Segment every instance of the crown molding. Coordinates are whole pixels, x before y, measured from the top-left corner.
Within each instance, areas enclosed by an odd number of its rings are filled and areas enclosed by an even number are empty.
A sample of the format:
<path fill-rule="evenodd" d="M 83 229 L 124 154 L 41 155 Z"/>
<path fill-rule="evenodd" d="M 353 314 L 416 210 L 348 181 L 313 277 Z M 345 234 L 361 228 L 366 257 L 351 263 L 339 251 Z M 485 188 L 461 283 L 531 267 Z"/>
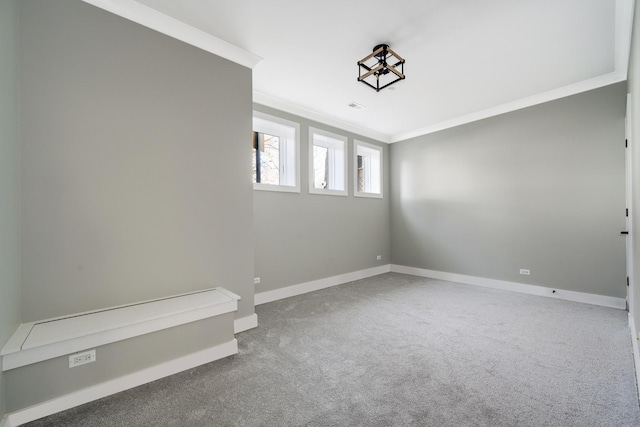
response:
<path fill-rule="evenodd" d="M 615 15 L 615 72 L 624 73 L 625 80 L 627 76 L 629 63 L 632 35 L 635 0 L 616 0 Z"/>
<path fill-rule="evenodd" d="M 253 102 L 293 114 L 382 142 L 393 143 L 466 124 L 595 89 L 626 80 L 630 53 L 635 0 L 615 0 L 615 43 L 614 64 L 615 68 L 613 72 L 538 94 L 412 130 L 391 135 L 377 131 L 315 111 L 257 91 L 253 91 Z M 139 3 L 134 0 L 82 0 L 87 3 L 194 46 L 244 66 L 252 69 L 260 62 L 262 58 L 205 32 Z"/>
<path fill-rule="evenodd" d="M 391 143 L 398 142 L 466 124 L 496 116 L 544 103 L 588 91 L 620 82 L 626 80 L 626 74 L 617 72 L 614 72 L 545 92 L 475 112 L 448 120 L 410 131 L 396 134 L 391 136 Z"/>
<path fill-rule="evenodd" d="M 315 121 L 363 136 L 371 138 L 379 142 L 391 143 L 390 135 L 372 130 L 346 121 L 341 120 L 331 116 L 311 110 L 270 95 L 253 90 L 253 101 L 256 103 Z"/>
<path fill-rule="evenodd" d="M 141 4 L 133 0 L 83 0 L 84 2 L 129 20 L 176 39 L 251 69 L 262 60 L 262 58 L 225 41 L 147 6 Z"/>

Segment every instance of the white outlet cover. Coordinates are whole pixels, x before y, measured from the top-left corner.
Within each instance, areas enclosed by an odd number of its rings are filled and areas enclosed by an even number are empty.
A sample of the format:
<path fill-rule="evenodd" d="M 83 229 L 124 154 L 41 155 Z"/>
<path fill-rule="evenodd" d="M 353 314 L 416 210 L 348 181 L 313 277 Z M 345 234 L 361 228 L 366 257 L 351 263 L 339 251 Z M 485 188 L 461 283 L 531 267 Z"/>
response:
<path fill-rule="evenodd" d="M 529 269 L 520 269 L 520 274 L 523 275 L 530 275 L 531 273 Z"/>
<path fill-rule="evenodd" d="M 96 361 L 96 353 L 95 349 L 92 350 L 74 354 L 69 356 L 69 368 L 71 368 L 86 364 L 91 363 Z"/>
<path fill-rule="evenodd" d="M 260 277 L 255 277 L 254 280 L 254 284 L 259 284 L 261 280 Z"/>

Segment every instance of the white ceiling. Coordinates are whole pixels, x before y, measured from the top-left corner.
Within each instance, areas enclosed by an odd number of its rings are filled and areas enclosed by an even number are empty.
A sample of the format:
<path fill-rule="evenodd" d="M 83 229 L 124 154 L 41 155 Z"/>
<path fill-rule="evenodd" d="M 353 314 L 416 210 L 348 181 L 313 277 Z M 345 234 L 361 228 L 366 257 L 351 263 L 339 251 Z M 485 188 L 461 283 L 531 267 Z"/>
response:
<path fill-rule="evenodd" d="M 633 0 L 326 0 L 316 1 L 282 0 L 136 0 L 140 3 L 263 58 L 253 69 L 254 101 L 364 134 L 386 142 L 392 142 L 625 79 L 627 58 Z M 405 69 L 406 79 L 378 93 L 358 81 L 357 62 L 381 42 L 385 42 L 406 59 Z M 367 107 L 363 110 L 355 110 L 347 106 L 354 101 Z"/>

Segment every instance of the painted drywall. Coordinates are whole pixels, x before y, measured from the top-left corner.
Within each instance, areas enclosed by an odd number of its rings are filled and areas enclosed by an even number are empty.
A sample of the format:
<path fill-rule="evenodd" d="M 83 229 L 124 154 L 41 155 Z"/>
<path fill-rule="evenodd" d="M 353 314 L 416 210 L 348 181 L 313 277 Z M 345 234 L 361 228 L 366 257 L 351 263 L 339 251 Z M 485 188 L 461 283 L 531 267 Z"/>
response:
<path fill-rule="evenodd" d="M 625 226 L 624 124 L 625 83 L 607 87 L 448 130 L 404 141 L 391 145 L 391 240 L 392 262 L 400 265 L 623 298 L 626 294 L 625 273 L 625 238 L 619 234 Z M 531 276 L 520 275 L 520 269 L 530 269 Z"/>
<path fill-rule="evenodd" d="M 255 105 L 256 110 L 292 121 L 300 124 L 300 139 L 301 193 L 288 193 L 254 190 L 254 227 L 255 275 L 262 280 L 255 288 L 256 293 L 268 291 L 382 265 L 389 263 L 389 235 L 390 231 L 388 145 L 326 125 L 260 105 Z M 309 194 L 308 136 L 310 126 L 348 137 L 348 196 L 336 196 Z M 382 199 L 354 197 L 353 184 L 353 139 L 383 147 L 384 166 L 383 171 L 384 186 Z M 383 259 L 377 260 L 377 255 L 381 255 Z"/>
<path fill-rule="evenodd" d="M 253 315 L 252 193 L 245 141 L 252 127 L 251 70 L 126 20 L 78 0 L 42 1 L 20 1 L 22 164 L 22 211 L 23 321 L 31 321 L 218 286 L 225 287 L 241 296 L 237 318 Z"/>
<path fill-rule="evenodd" d="M 19 143 L 18 59 L 17 54 L 17 1 L 13 0 L 0 1 L 0 95 L 0 156 L 0 348 L 3 347 L 21 321 L 20 306 L 20 228 Z M 5 389 L 3 373 L 0 371 L 0 421 L 5 413 Z"/>
<path fill-rule="evenodd" d="M 634 18 L 628 80 L 628 90 L 631 99 L 633 114 L 628 116 L 632 139 L 632 196 L 631 217 L 633 222 L 631 235 L 634 258 L 633 270 L 634 274 L 633 281 L 630 285 L 633 289 L 634 302 L 632 306 L 634 323 L 637 329 L 640 325 L 640 5 L 636 2 L 634 13 Z"/>
<path fill-rule="evenodd" d="M 69 368 L 69 356 L 62 356 L 7 371 L 6 375 L 7 389 L 11 391 L 7 398 L 7 412 L 13 412 L 99 384 L 115 378 L 119 378 L 202 350 L 232 341 L 234 337 L 233 332 L 233 313 L 225 314 L 142 335 L 134 339 L 128 339 L 96 347 L 96 362 Z M 217 334 L 212 334 L 211 330 L 216 330 Z"/>

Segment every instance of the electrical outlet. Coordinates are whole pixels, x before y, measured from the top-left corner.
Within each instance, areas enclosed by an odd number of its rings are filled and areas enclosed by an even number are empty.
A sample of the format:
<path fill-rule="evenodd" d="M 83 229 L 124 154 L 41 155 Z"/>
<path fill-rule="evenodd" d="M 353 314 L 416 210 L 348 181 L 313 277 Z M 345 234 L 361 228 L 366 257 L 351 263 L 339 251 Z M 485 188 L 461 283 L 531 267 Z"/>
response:
<path fill-rule="evenodd" d="M 92 350 L 74 354 L 69 356 L 69 368 L 71 368 L 89 363 L 96 362 L 96 353 L 95 349 Z"/>
<path fill-rule="evenodd" d="M 382 258 L 382 256 L 381 255 L 377 255 L 376 259 L 377 257 L 377 260 L 381 260 Z"/>
<path fill-rule="evenodd" d="M 531 273 L 529 269 L 520 269 L 520 274 L 523 275 L 530 275 Z"/>
<path fill-rule="evenodd" d="M 253 281 L 254 285 L 257 284 L 259 284 L 261 280 L 260 277 L 254 277 Z"/>

